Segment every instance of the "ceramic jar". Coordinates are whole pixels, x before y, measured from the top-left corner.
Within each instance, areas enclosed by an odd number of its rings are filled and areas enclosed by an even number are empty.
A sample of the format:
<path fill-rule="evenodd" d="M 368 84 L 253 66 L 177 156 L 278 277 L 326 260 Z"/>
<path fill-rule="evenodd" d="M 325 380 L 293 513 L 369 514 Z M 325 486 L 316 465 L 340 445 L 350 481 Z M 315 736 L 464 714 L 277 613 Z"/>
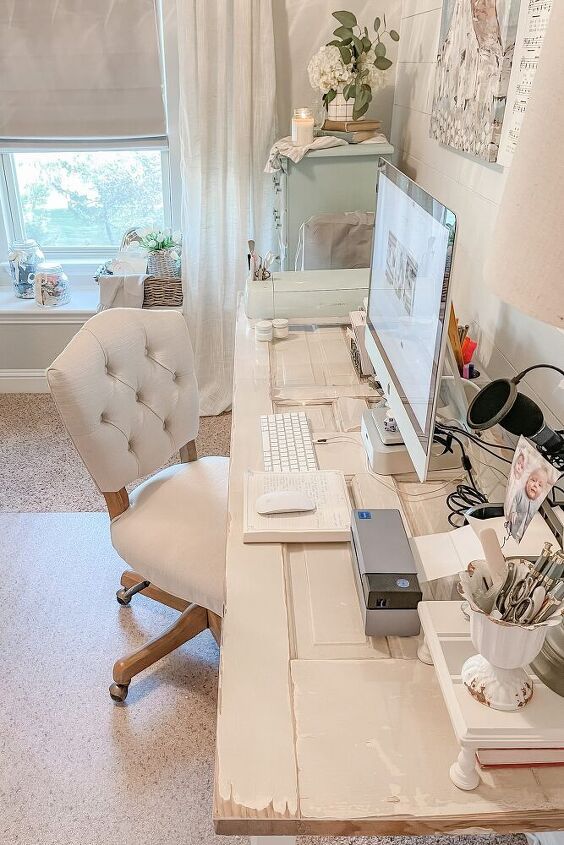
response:
<path fill-rule="evenodd" d="M 34 274 L 39 264 L 44 261 L 45 256 L 36 241 L 32 239 L 27 239 L 20 241 L 15 241 L 10 245 L 8 254 L 10 270 L 13 282 L 14 292 L 17 297 L 24 299 L 34 299 Z"/>
<path fill-rule="evenodd" d="M 330 120 L 343 122 L 348 121 L 352 121 L 353 117 L 354 103 L 354 99 L 345 100 L 343 93 L 343 88 L 342 86 L 337 89 L 336 97 L 328 104 L 327 111 L 327 118 Z"/>

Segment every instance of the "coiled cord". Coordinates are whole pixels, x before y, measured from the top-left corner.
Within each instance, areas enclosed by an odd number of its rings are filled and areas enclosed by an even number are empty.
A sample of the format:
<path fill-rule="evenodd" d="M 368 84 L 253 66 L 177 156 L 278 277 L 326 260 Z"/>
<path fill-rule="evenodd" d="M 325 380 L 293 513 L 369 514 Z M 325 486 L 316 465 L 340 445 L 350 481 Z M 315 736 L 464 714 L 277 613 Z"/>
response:
<path fill-rule="evenodd" d="M 458 485 L 454 491 L 447 495 L 446 503 L 449 510 L 448 523 L 455 528 L 464 525 L 467 521 L 465 513 L 468 508 L 487 503 L 488 499 L 478 488 L 474 480 L 472 464 L 467 454 L 462 439 L 449 427 L 436 425 L 435 432 L 435 439 L 443 445 L 447 451 L 452 451 L 452 442 L 456 441 L 462 453 L 462 464 L 468 476 L 469 484 L 462 483 Z"/>

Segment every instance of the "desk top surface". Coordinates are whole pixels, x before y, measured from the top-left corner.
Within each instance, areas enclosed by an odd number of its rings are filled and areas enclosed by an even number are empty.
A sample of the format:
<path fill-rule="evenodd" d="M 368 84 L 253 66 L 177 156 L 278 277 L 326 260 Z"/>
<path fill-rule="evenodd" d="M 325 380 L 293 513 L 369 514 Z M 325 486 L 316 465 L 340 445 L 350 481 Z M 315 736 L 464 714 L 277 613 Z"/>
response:
<path fill-rule="evenodd" d="M 226 610 L 223 623 L 219 689 L 214 814 L 218 834 L 288 834 L 379 835 L 564 829 L 564 779 L 560 768 L 483 771 L 481 785 L 472 792 L 459 791 L 449 779 L 449 768 L 459 750 L 433 667 L 416 660 L 416 638 L 369 638 L 364 633 L 348 544 L 243 544 L 243 476 L 246 469 L 262 470 L 259 414 L 305 407 L 315 433 L 341 434 L 337 440 L 317 449 L 320 469 L 343 469 L 354 506 L 400 508 L 408 532 L 423 534 L 447 529 L 444 501 L 450 481 L 432 481 L 422 485 L 408 480 L 399 483 L 369 473 L 358 431 L 353 430 L 363 407 L 378 395 L 354 373 L 342 328 L 302 329 L 273 344 L 255 343 L 253 331 L 241 309 L 237 326 L 231 454 L 226 580 Z"/>

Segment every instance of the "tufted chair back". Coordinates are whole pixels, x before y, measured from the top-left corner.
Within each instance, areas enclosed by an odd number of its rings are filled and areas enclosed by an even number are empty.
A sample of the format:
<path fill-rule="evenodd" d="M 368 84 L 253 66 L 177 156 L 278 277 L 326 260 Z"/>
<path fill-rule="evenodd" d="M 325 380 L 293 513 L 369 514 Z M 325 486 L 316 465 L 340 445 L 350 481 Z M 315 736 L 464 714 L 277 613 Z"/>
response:
<path fill-rule="evenodd" d="M 185 320 L 179 312 L 145 311 L 141 309 L 117 308 L 101 312 L 88 320 L 48 369 L 47 376 L 50 389 L 65 426 L 87 468 L 101 492 L 116 492 L 129 483 L 162 467 L 176 451 L 197 436 L 199 421 L 198 389 L 194 372 L 193 352 Z"/>

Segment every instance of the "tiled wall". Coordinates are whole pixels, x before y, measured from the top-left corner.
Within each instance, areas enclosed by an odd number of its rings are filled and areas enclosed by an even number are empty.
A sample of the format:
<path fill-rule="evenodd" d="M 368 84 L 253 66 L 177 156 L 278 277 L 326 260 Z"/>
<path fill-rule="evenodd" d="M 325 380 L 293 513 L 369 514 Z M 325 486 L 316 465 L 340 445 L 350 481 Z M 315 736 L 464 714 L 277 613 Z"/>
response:
<path fill-rule="evenodd" d="M 475 322 L 480 344 L 480 353 L 490 376 L 509 375 L 532 363 L 549 362 L 562 366 L 564 362 L 564 332 L 529 318 L 498 300 L 485 286 L 482 273 L 484 261 L 505 183 L 505 169 L 497 165 L 488 164 L 440 145 L 429 137 L 429 117 L 432 105 L 434 70 L 437 53 L 442 1 L 438 0 L 403 0 L 401 28 L 391 139 L 395 147 L 398 166 L 457 214 L 458 226 L 456 253 L 453 271 L 454 303 L 458 316 L 466 322 Z M 553 412 L 564 426 L 564 389 L 558 387 L 558 375 L 540 371 L 530 375 L 527 388 L 535 398 L 544 400 L 545 409 Z M 532 280 L 532 284 L 542 284 L 542 270 L 537 280 Z"/>

